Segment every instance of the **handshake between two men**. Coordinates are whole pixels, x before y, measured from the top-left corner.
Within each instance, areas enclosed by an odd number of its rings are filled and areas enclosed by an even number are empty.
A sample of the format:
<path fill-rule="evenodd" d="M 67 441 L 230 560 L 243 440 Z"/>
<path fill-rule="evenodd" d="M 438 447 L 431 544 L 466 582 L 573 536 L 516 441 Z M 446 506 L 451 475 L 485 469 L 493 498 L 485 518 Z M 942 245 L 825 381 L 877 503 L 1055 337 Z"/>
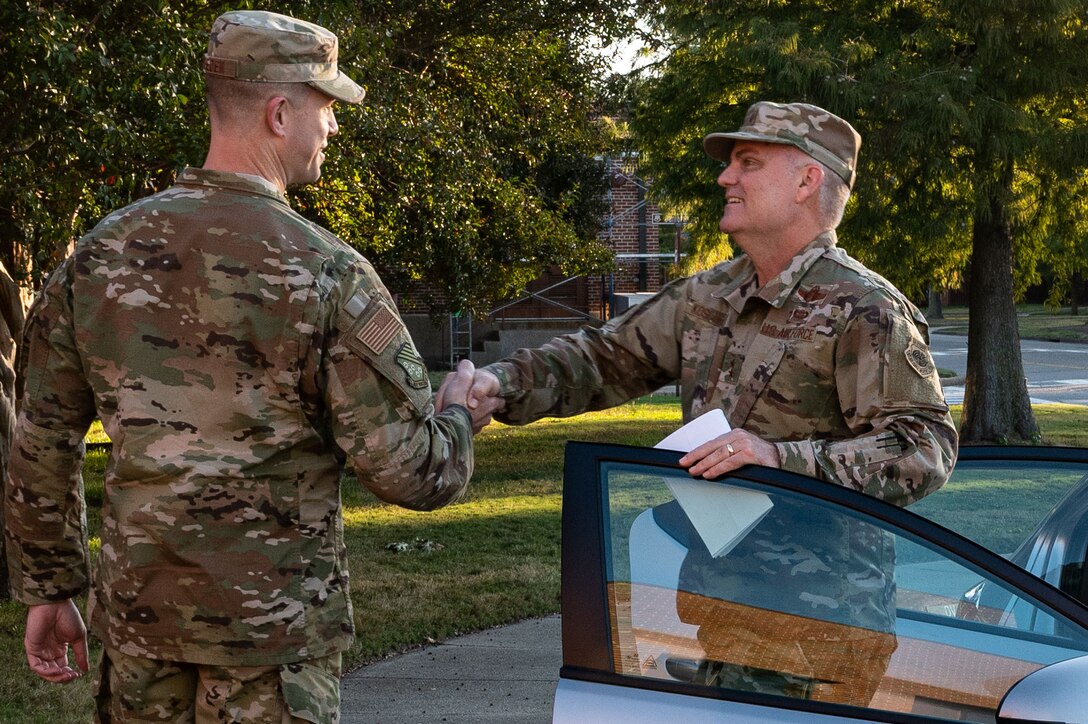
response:
<path fill-rule="evenodd" d="M 679 461 L 693 477 L 714 478 L 748 464 L 756 464 L 772 467 L 780 467 L 781 463 L 776 445 L 742 429 L 734 429 L 700 445 L 683 456 Z M 472 417 L 473 432 L 477 433 L 489 424 L 494 413 L 502 411 L 506 406 L 505 398 L 500 396 L 501 385 L 497 376 L 486 369 L 476 369 L 470 360 L 461 360 L 456 371 L 446 376 L 437 393 L 435 404 L 439 412 L 453 405 L 462 405 Z"/>
<path fill-rule="evenodd" d="M 499 380 L 494 374 L 482 369 L 478 370 L 470 360 L 464 359 L 459 362 L 457 369 L 444 379 L 436 395 L 435 404 L 438 413 L 453 405 L 460 405 L 467 410 L 472 420 L 473 433 L 478 433 L 491 422 L 493 413 L 503 410 L 506 401 L 499 396 L 500 386 Z"/>

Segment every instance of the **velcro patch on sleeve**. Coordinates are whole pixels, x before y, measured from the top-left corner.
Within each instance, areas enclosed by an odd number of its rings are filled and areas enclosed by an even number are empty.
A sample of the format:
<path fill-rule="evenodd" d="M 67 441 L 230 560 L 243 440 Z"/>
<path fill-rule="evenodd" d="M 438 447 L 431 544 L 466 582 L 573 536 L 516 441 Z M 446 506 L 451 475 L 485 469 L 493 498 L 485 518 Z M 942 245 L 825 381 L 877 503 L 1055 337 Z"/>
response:
<path fill-rule="evenodd" d="M 344 345 L 355 354 L 365 360 L 373 371 L 397 387 L 411 404 L 411 411 L 404 407 L 397 408 L 403 419 L 423 413 L 431 403 L 431 389 L 424 362 L 415 349 L 407 329 L 390 301 L 379 297 L 370 297 L 344 337 Z M 353 300 L 361 298 L 358 294 Z"/>
<path fill-rule="evenodd" d="M 912 340 L 905 354 L 907 361 L 917 374 L 923 377 L 927 377 L 934 372 L 934 366 L 929 354 L 917 340 Z"/>
<path fill-rule="evenodd" d="M 886 343 L 884 363 L 884 385 L 883 396 L 885 404 L 900 405 L 918 405 L 935 408 L 946 407 L 943 393 L 935 365 L 920 332 L 911 321 L 898 314 L 891 314 L 889 334 Z"/>
<path fill-rule="evenodd" d="M 383 300 L 375 298 L 370 303 L 362 316 L 362 320 L 355 333 L 356 339 L 375 355 L 380 355 L 395 337 L 402 327 L 399 317 L 387 306 Z"/>
<path fill-rule="evenodd" d="M 405 373 L 407 382 L 413 389 L 424 389 L 429 387 L 429 381 L 427 377 L 425 364 L 411 343 L 405 342 L 400 347 L 395 356 L 395 360 Z"/>

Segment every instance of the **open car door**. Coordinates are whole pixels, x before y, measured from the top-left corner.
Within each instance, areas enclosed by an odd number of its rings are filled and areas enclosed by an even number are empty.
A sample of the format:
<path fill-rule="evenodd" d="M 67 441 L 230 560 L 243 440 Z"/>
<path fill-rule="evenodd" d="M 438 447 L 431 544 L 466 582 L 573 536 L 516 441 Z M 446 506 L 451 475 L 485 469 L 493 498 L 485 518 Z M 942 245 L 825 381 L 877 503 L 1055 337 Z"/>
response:
<path fill-rule="evenodd" d="M 1088 656 L 1088 607 L 995 552 L 909 511 L 836 485 L 777 470 L 750 466 L 713 482 L 693 480 L 677 463 L 681 454 L 663 450 L 571 442 L 566 449 L 563 515 L 562 592 L 563 663 L 552 716 L 558 722 L 728 721 L 733 722 L 882 721 L 1002 721 L 1003 699 L 1020 682 L 1049 666 Z M 1009 696 L 1016 721 L 1061 721 L 1047 712 L 1088 710 L 1088 687 L 1080 686 L 1045 697 Z M 983 601 L 964 596 L 981 585 L 988 593 Z"/>

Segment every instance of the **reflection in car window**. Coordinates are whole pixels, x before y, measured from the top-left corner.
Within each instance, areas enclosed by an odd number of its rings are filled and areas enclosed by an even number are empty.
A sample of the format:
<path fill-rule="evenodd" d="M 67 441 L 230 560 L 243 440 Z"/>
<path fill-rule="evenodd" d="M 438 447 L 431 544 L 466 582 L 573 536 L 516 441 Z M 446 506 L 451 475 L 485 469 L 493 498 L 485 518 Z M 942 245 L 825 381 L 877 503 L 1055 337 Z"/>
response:
<path fill-rule="evenodd" d="M 682 470 L 604 462 L 607 583 L 614 668 L 620 674 L 964 720 L 992 722 L 1003 694 L 1023 676 L 1048 664 L 1088 653 L 1088 635 L 1035 601 L 1024 598 L 926 542 L 893 532 L 881 521 L 800 494 L 728 478 L 719 484 L 693 480 Z M 754 523 L 727 551 L 716 556 L 710 552 L 721 545 L 710 522 L 700 531 L 700 516 L 709 521 L 730 519 L 729 511 L 747 506 L 753 511 L 736 524 Z M 680 486 L 699 482 L 702 486 L 690 500 Z M 768 505 L 750 508 L 753 493 L 766 499 Z"/>

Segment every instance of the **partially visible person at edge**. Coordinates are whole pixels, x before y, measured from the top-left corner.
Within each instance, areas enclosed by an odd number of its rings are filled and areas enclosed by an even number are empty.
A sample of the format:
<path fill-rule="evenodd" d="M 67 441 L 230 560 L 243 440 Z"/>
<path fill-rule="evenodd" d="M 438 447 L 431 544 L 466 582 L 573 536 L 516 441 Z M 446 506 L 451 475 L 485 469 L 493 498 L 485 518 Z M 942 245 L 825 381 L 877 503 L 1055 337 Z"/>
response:
<path fill-rule="evenodd" d="M 709 134 L 703 141 L 705 152 L 726 165 L 717 180 L 726 195 L 719 227 L 744 254 L 694 276 L 672 282 L 648 301 L 603 326 L 556 338 L 539 349 L 524 349 L 478 371 L 470 401 L 500 398 L 506 406 L 496 417 L 507 424 L 524 424 L 546 416 L 567 416 L 614 406 L 679 380 L 684 423 L 714 408 L 722 409 L 733 430 L 686 453 L 679 461 L 694 476 L 714 478 L 748 464 L 784 468 L 902 505 L 910 504 L 944 485 L 953 467 L 959 442 L 928 346 L 928 327 L 922 314 L 888 282 L 839 249 L 835 233 L 854 183 L 861 138 L 848 122 L 812 105 L 758 102 L 749 109 L 739 132 Z M 726 559 L 692 549 L 685 560 L 680 585 L 712 597 L 766 609 L 815 617 L 875 632 L 852 665 L 869 658 L 868 685 L 830 693 L 828 698 L 864 703 L 894 647 L 894 555 L 889 538 L 864 525 L 841 531 L 842 521 L 823 520 L 818 513 L 778 504 Z M 704 664 L 700 673 L 708 684 L 728 678 Z M 716 633 L 700 629 L 700 639 L 709 647 Z M 837 560 L 846 546 L 852 559 L 844 565 Z M 729 639 L 740 642 L 734 622 Z M 766 643 L 766 630 L 752 633 Z"/>
<path fill-rule="evenodd" d="M 182 170 L 174 187 L 113 213 L 77 243 L 74 253 L 54 272 L 29 313 L 20 367 L 27 377 L 5 500 L 14 595 L 29 606 L 25 643 L 29 666 L 42 679 L 65 683 L 88 669 L 86 635 L 74 598 L 89 586 L 88 553 L 80 474 L 83 435 L 97 416 L 113 443 L 103 491 L 101 543 L 88 605 L 89 626 L 104 644 L 95 704 L 99 721 L 338 721 L 341 654 L 354 639 L 338 481 L 347 462 L 365 487 L 384 501 L 423 511 L 458 500 L 473 468 L 472 432 L 488 422 L 480 407 L 472 417 L 464 405 L 474 369 L 463 362 L 436 413 L 426 369 L 387 291 L 367 260 L 334 235 L 291 210 L 285 188 L 318 180 L 328 139 L 337 133 L 334 102 L 361 103 L 365 91 L 337 69 L 337 37 L 320 26 L 269 12 L 237 11 L 215 19 L 204 64 L 211 123 L 210 147 L 203 167 Z"/>
<path fill-rule="evenodd" d="M 18 286 L 12 278 L 4 265 L 0 262 L 0 475 L 5 468 L 10 456 L 10 444 L 15 426 L 17 393 L 15 369 L 16 361 L 16 342 L 20 338 L 24 321 L 24 311 Z M 3 540 L 0 536 L 0 599 L 7 599 L 9 595 L 8 574 Z M 0 503 L 0 532 L 4 529 L 3 505 Z M 0 493 L 3 489 L 2 479 L 0 479 Z"/>

